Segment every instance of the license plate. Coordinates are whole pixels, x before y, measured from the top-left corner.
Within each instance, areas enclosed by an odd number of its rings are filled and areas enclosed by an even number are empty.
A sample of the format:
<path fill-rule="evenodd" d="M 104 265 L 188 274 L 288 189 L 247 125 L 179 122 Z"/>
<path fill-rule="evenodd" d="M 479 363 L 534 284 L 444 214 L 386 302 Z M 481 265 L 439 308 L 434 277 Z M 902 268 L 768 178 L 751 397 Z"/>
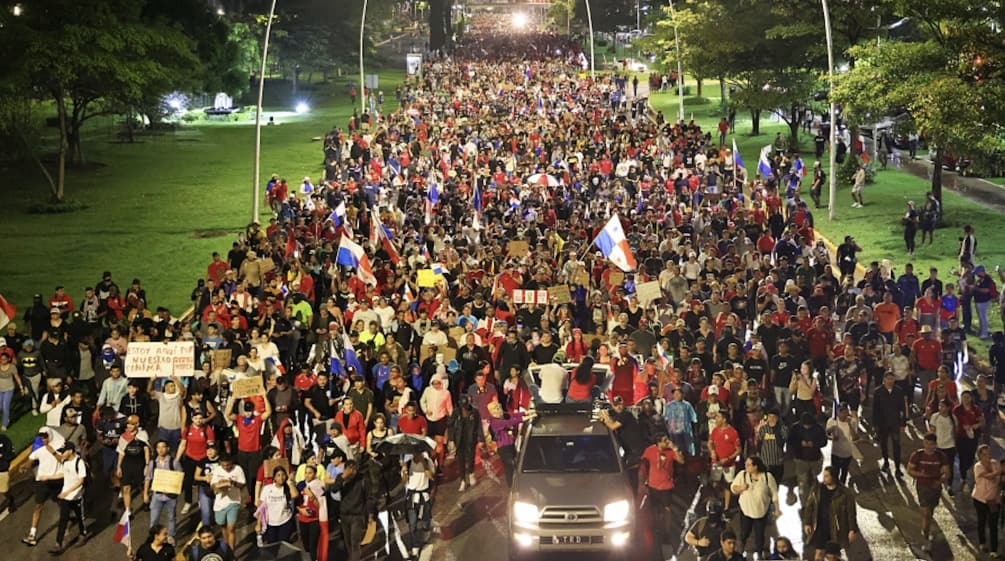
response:
<path fill-rule="evenodd" d="M 561 545 L 588 544 L 592 541 L 589 536 L 572 535 L 568 536 L 552 536 L 552 543 L 555 545 Z"/>

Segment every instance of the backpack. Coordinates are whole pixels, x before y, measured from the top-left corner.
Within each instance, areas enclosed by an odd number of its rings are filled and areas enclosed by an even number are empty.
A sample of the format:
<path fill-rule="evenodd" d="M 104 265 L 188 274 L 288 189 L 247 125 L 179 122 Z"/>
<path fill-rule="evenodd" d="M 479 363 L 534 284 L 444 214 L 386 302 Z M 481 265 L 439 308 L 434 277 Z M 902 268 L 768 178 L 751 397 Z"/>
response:
<path fill-rule="evenodd" d="M 191 561 L 199 561 L 200 559 L 201 544 L 197 543 L 192 546 L 191 551 Z M 229 548 L 225 542 L 221 540 L 217 540 L 217 547 L 220 553 L 226 554 L 229 552 Z M 209 553 L 216 553 L 214 552 L 206 552 Z"/>

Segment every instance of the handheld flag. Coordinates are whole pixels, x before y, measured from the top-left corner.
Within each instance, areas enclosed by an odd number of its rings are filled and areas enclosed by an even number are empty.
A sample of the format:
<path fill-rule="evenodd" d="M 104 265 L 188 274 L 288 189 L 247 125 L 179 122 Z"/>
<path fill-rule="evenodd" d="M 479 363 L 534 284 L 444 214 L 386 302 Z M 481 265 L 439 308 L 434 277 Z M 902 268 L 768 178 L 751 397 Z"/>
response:
<path fill-rule="evenodd" d="M 376 285 L 377 281 L 373 273 L 369 259 L 362 247 L 354 242 L 348 236 L 342 235 L 337 254 L 337 264 L 355 268 L 357 276 L 367 284 Z"/>
<path fill-rule="evenodd" d="M 4 327 L 11 322 L 15 320 L 16 316 L 16 307 L 8 302 L 1 294 L 0 297 L 0 328 Z"/>
<path fill-rule="evenodd" d="M 482 205 L 482 197 L 479 189 L 476 184 L 474 188 L 472 198 L 472 204 L 474 212 L 474 223 L 473 225 L 475 229 L 481 229 L 482 227 L 481 221 Z"/>
<path fill-rule="evenodd" d="M 736 169 L 737 168 L 747 169 L 742 159 L 736 143 L 735 137 L 732 142 L 733 148 L 733 158 Z"/>
<path fill-rule="evenodd" d="M 127 511 L 122 514 L 114 535 L 114 542 L 124 545 L 131 550 L 130 524 L 129 515 L 130 513 Z"/>
<path fill-rule="evenodd" d="M 594 241 L 605 257 L 617 266 L 623 271 L 633 271 L 636 267 L 636 260 L 630 249 L 618 215 L 614 213 Z"/>
<path fill-rule="evenodd" d="M 801 158 L 797 157 L 793 164 L 793 168 L 796 173 L 798 173 L 800 177 L 806 177 L 806 170 L 803 162 Z"/>

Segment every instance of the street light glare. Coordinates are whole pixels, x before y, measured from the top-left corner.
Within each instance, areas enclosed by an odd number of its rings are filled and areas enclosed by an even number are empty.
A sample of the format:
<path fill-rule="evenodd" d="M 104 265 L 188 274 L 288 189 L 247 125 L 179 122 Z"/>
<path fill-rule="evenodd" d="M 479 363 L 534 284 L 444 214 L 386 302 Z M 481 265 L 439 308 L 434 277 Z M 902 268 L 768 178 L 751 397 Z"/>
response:
<path fill-rule="evenodd" d="M 526 14 L 522 12 L 515 12 L 512 17 L 512 24 L 514 28 L 519 29 L 523 29 L 527 27 L 528 23 L 528 18 Z"/>
<path fill-rule="evenodd" d="M 310 111 L 309 105 L 305 102 L 301 101 L 296 104 L 295 108 L 295 112 L 299 114 L 304 114 Z"/>

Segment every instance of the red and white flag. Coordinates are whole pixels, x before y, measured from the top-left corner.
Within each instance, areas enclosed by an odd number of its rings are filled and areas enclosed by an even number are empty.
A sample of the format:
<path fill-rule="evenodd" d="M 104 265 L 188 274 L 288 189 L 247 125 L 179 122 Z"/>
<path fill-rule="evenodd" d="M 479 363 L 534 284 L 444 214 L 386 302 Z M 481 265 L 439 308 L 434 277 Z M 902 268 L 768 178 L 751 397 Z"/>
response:
<path fill-rule="evenodd" d="M 16 307 L 10 303 L 0 294 L 0 330 L 9 323 L 15 320 L 16 316 Z"/>

